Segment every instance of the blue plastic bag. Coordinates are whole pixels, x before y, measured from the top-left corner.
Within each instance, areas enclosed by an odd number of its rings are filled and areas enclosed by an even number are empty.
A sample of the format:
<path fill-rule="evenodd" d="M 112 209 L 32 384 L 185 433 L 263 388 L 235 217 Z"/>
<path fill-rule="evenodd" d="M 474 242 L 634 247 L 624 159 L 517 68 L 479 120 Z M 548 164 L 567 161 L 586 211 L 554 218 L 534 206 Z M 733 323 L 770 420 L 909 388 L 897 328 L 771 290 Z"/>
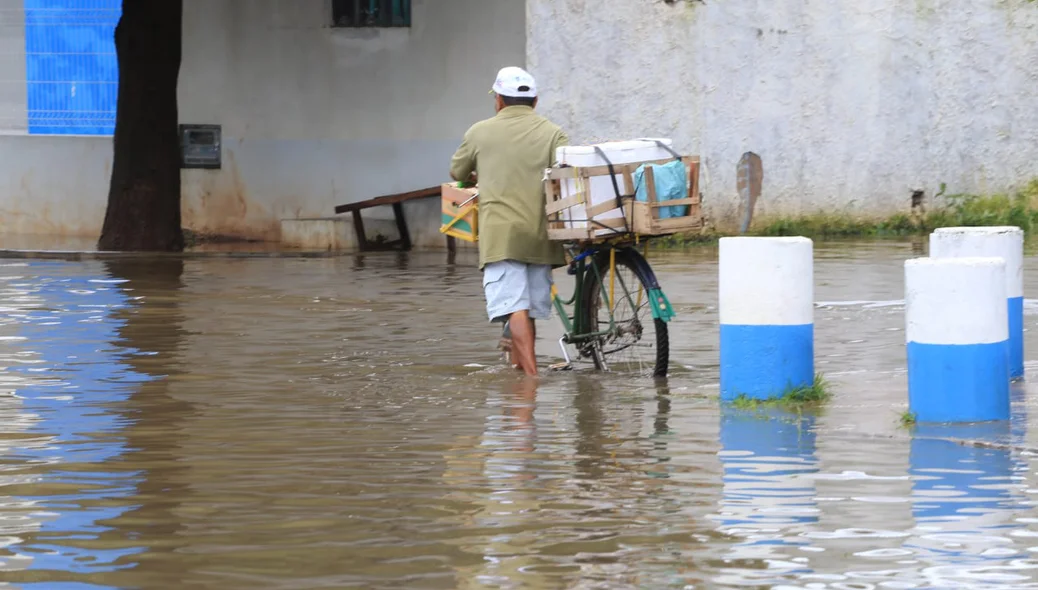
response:
<path fill-rule="evenodd" d="M 688 171 L 683 161 L 675 160 L 663 165 L 653 165 L 653 172 L 657 201 L 661 203 L 670 200 L 688 198 Z M 644 179 L 644 170 L 646 165 L 642 164 L 634 173 L 634 181 L 636 188 L 636 199 L 640 202 L 648 202 L 647 188 Z M 689 214 L 689 205 L 678 205 L 659 208 L 659 219 L 665 219 L 685 216 Z"/>

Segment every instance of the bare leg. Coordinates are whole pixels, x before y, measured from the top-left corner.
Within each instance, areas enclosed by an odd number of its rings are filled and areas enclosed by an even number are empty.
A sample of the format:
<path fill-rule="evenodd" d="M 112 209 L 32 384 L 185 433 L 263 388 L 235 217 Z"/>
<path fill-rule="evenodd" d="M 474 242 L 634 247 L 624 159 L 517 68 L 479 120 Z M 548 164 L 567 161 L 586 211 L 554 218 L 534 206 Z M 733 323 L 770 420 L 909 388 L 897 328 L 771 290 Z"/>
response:
<path fill-rule="evenodd" d="M 514 313 L 510 316 L 510 325 L 513 343 L 512 350 L 512 358 L 525 373 L 530 376 L 538 375 L 536 363 L 533 322 L 529 316 L 529 312 L 525 310 Z"/>
<path fill-rule="evenodd" d="M 513 342 L 510 327 L 506 334 L 503 334 L 499 342 L 499 348 L 503 353 L 505 362 L 511 365 L 512 368 L 519 370 L 520 366 L 513 362 Z M 532 328 L 534 342 L 537 337 L 536 325 L 536 321 L 532 319 L 530 321 Z"/>

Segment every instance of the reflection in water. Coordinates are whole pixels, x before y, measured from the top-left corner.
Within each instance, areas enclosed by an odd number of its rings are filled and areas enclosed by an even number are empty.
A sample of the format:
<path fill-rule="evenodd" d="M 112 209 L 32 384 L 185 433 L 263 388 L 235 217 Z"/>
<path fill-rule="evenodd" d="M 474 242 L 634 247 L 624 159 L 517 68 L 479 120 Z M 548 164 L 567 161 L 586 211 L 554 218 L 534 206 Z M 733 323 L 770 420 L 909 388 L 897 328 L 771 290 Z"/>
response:
<path fill-rule="evenodd" d="M 1027 444 L 1027 397 L 1028 399 L 1026 384 L 1022 381 L 1012 382 L 1010 388 L 1011 410 L 1010 432 L 1011 436 L 1009 441 L 1012 445 L 1019 446 L 1023 446 Z"/>
<path fill-rule="evenodd" d="M 735 565 L 720 579 L 730 583 L 736 579 L 753 580 L 758 584 L 781 583 L 782 577 L 809 573 L 805 558 L 793 554 L 790 550 L 809 543 L 799 536 L 819 520 L 812 475 L 818 472 L 813 415 L 788 413 L 777 409 L 741 410 L 722 403 L 720 438 L 722 449 L 719 455 L 724 467 L 722 508 L 719 518 L 722 531 L 744 540 L 732 547 L 728 557 Z M 761 570 L 758 561 L 763 561 L 767 569 Z"/>
<path fill-rule="evenodd" d="M 915 236 L 911 238 L 912 255 L 918 257 L 927 256 L 929 241 L 927 237 Z"/>
<path fill-rule="evenodd" d="M 410 257 L 408 253 L 402 251 L 396 253 L 395 258 L 396 262 L 395 266 L 397 270 L 403 271 L 408 269 L 410 265 Z"/>
<path fill-rule="evenodd" d="M 144 466 L 132 502 L 132 508 L 111 521 L 112 532 L 106 539 L 108 543 L 165 548 L 160 552 L 152 552 L 149 560 L 132 561 L 134 583 L 155 586 L 176 583 L 178 569 L 163 562 L 184 544 L 177 541 L 179 532 L 177 510 L 190 496 L 188 468 L 179 453 L 184 419 L 194 413 L 192 405 L 171 395 L 171 382 L 185 374 L 180 353 L 185 341 L 181 304 L 184 264 L 182 260 L 132 260 L 108 261 L 105 268 L 113 279 L 122 280 L 121 288 L 136 304 L 117 310 L 116 317 L 123 320 L 114 344 L 135 353 L 127 356 L 126 362 L 139 374 L 148 376 L 129 397 L 125 406 L 126 426 L 123 431 L 129 450 L 121 459 L 121 463 Z"/>
<path fill-rule="evenodd" d="M 117 460 L 130 449 L 124 433 L 129 420 L 124 407 L 138 386 L 152 378 L 133 369 L 130 358 L 148 352 L 113 345 L 126 321 L 119 312 L 135 303 L 120 286 L 125 280 L 100 273 L 93 275 L 65 275 L 59 265 L 41 264 L 26 268 L 26 273 L 42 274 L 31 282 L 9 281 L 3 300 L 22 340 L 21 356 L 31 355 L 32 364 L 19 363 L 8 366 L 8 372 L 24 379 L 14 395 L 22 401 L 23 412 L 35 418 L 22 443 L 11 448 L 12 470 L 31 476 L 32 487 L 10 486 L 5 490 L 16 505 L 8 519 L 27 519 L 40 523 L 35 531 L 26 531 L 21 541 L 8 546 L 13 561 L 19 559 L 31 570 L 84 573 L 116 570 L 124 559 L 143 550 L 139 545 L 112 545 L 93 542 L 110 530 L 110 522 L 130 509 L 125 499 L 133 495 L 143 476 L 138 470 L 118 468 Z M 24 305 L 26 298 L 36 300 L 29 306 Z"/>
<path fill-rule="evenodd" d="M 671 401 L 671 390 L 665 379 L 657 383 L 656 394 L 656 411 L 653 421 L 653 428 L 650 437 L 652 444 L 651 456 L 656 459 L 656 464 L 650 466 L 648 472 L 651 476 L 665 479 L 669 477 L 669 471 L 667 466 L 671 459 L 668 447 L 674 437 L 670 427 Z"/>
<path fill-rule="evenodd" d="M 701 494 L 686 481 L 673 481 L 667 467 L 673 435 L 667 424 L 671 401 L 665 385 L 646 395 L 619 396 L 597 380 L 577 375 L 560 388 L 558 382 L 537 388 L 533 381 L 510 382 L 489 396 L 485 430 L 478 440 L 459 438 L 449 454 L 445 482 L 451 488 L 450 499 L 470 506 L 464 519 L 449 518 L 468 541 L 461 544 L 467 553 L 480 557 L 475 564 L 456 567 L 456 587 L 557 588 L 562 578 L 619 587 L 637 583 L 649 587 L 683 587 L 699 577 L 689 572 L 689 555 L 701 548 L 690 533 L 696 520 L 683 517 Z M 636 547 L 642 542 L 668 549 L 657 558 Z M 636 518 L 636 514 L 655 515 L 659 518 Z M 637 559 L 651 559 L 654 563 L 639 563 Z"/>
<path fill-rule="evenodd" d="M 6 522 L 33 522 L 37 525 L 17 531 L 20 540 L 7 545 L 6 569 L 26 569 L 34 571 L 26 580 L 41 581 L 52 575 L 64 580 L 67 572 L 84 574 L 114 571 L 134 566 L 136 557 L 144 551 L 140 527 L 123 531 L 118 523 L 144 507 L 134 507 L 142 491 L 150 486 L 147 472 L 125 465 L 126 455 L 149 451 L 133 434 L 140 423 L 169 419 L 152 411 L 134 410 L 136 398 L 162 381 L 164 375 L 154 369 L 168 362 L 168 351 L 154 345 L 162 340 L 164 330 L 148 322 L 147 329 L 135 325 L 135 318 L 149 312 L 155 293 L 141 286 L 118 264 L 88 275 L 66 275 L 61 265 L 39 264 L 24 269 L 37 275 L 30 284 L 11 279 L 2 295 L 7 317 L 6 331 L 17 331 L 22 349 L 4 359 L 8 373 L 17 376 L 15 398 L 21 401 L 21 413 L 32 417 L 32 424 L 7 453 L 7 472 L 23 473 L 30 486 L 7 486 L 5 504 Z M 164 265 L 152 263 L 146 272 L 150 280 L 164 276 Z M 167 281 L 155 287 L 165 299 L 175 294 L 175 287 Z M 163 312 L 163 326 L 173 326 L 170 314 Z M 5 422 L 7 436 L 16 435 L 10 427 L 18 422 Z"/>
<path fill-rule="evenodd" d="M 352 269 L 356 271 L 364 270 L 366 267 L 366 255 L 359 254 L 355 256 L 354 255 L 353 260 Z"/>
<path fill-rule="evenodd" d="M 532 567 L 536 550 L 530 550 L 536 537 L 523 527 L 524 518 L 540 510 L 540 494 L 535 485 L 536 475 L 533 466 L 540 454 L 535 452 L 537 444 L 537 425 L 535 419 L 537 384 L 535 380 L 523 378 L 516 382 L 511 382 L 487 400 L 492 412 L 486 419 L 486 428 L 479 444 L 483 470 L 479 475 L 489 486 L 485 493 L 479 494 L 473 499 L 478 508 L 469 524 L 476 529 L 486 530 L 485 542 L 476 547 L 467 547 L 468 552 L 477 551 L 481 557 L 478 567 L 460 568 L 458 572 L 459 587 L 466 588 L 488 585 L 505 588 L 515 585 L 536 584 L 541 578 Z"/>
<path fill-rule="evenodd" d="M 679 313 L 672 326 L 671 359 L 686 368 L 664 382 L 584 371 L 546 375 L 535 388 L 496 367 L 498 330 L 487 324 L 474 252 L 460 252 L 452 266 L 435 254 L 372 253 L 353 259 L 254 259 L 0 265 L 0 582 L 34 589 L 169 588 L 221 589 L 530 587 L 573 588 L 796 587 L 800 588 L 1023 587 L 1036 578 L 1038 516 L 1018 462 L 1028 451 L 965 447 L 938 440 L 949 436 L 1019 443 L 1026 440 L 1028 382 L 1015 387 L 1013 423 L 1009 431 L 944 433 L 898 429 L 897 415 L 904 403 L 903 308 L 882 303 L 901 299 L 903 260 L 914 255 L 907 241 L 818 247 L 818 300 L 844 303 L 817 309 L 820 364 L 833 381 L 835 397 L 818 417 L 717 410 L 716 249 L 654 252 L 653 265 Z M 559 327 L 545 323 L 542 352 L 553 350 Z M 1038 289 L 1037 268 L 1027 271 L 1029 290 Z"/>
<path fill-rule="evenodd" d="M 1016 525 L 1014 516 L 1019 502 L 1015 492 L 1020 486 L 1016 472 L 1025 470 L 1006 447 L 984 448 L 957 441 L 1005 441 L 1010 433 L 1010 425 L 1005 421 L 979 424 L 955 425 L 918 425 L 913 435 L 910 454 L 910 471 L 913 481 L 912 497 L 917 536 L 905 546 L 913 548 L 926 567 L 922 573 L 933 583 L 945 587 L 965 583 L 1002 584 L 1027 581 L 1026 572 L 1016 577 L 1009 570 L 1018 569 L 1012 561 L 1028 558 L 1028 553 L 1017 548 L 1009 533 Z"/>

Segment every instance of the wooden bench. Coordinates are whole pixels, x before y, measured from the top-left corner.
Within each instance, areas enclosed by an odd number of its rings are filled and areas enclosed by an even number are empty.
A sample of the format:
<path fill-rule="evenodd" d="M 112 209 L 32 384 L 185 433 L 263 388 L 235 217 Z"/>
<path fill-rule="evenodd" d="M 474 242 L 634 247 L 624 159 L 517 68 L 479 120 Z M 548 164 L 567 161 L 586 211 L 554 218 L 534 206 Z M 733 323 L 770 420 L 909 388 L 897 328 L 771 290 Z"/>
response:
<path fill-rule="evenodd" d="M 335 214 L 352 213 L 360 251 L 395 250 L 409 250 L 413 247 L 403 209 L 403 203 L 414 200 L 437 197 L 441 197 L 441 185 L 424 189 L 391 195 L 383 196 L 360 202 L 336 206 Z M 399 235 L 399 239 L 394 241 L 373 243 L 367 239 L 361 212 L 365 209 L 381 206 L 392 206 Z M 454 252 L 456 248 L 454 237 L 447 236 L 448 251 Z"/>

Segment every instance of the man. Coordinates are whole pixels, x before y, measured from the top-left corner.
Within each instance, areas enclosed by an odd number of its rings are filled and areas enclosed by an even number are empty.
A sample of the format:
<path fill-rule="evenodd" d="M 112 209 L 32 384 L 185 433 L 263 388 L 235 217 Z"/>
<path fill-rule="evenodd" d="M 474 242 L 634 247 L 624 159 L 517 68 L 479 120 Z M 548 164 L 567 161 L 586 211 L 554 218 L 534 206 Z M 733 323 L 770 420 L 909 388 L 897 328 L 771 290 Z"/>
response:
<path fill-rule="evenodd" d="M 479 249 L 488 316 L 492 322 L 504 322 L 511 333 L 513 361 L 529 376 L 537 375 L 534 320 L 550 318 L 551 307 L 552 268 L 565 264 L 561 245 L 548 240 L 543 183 L 544 170 L 554 164 L 556 148 L 568 144 L 568 137 L 559 127 L 535 112 L 538 96 L 535 79 L 520 67 L 506 67 L 500 71 L 491 91 L 496 103 L 496 116 L 477 123 L 468 130 L 451 163 L 451 176 L 458 181 L 479 180 Z"/>

